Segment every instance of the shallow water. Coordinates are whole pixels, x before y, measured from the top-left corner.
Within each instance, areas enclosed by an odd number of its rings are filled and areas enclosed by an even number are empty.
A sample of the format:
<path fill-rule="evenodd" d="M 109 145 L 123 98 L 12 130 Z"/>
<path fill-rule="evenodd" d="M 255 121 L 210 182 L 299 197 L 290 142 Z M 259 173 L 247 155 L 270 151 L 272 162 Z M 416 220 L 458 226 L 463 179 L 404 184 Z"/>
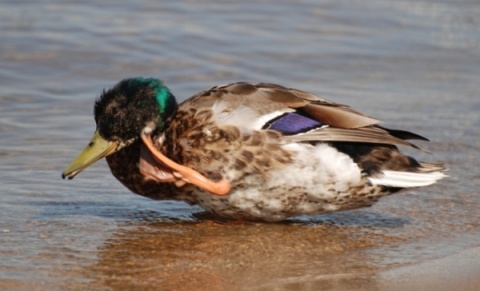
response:
<path fill-rule="evenodd" d="M 387 289 L 404 286 L 405 279 L 422 274 L 416 285 L 436 286 L 440 283 L 432 266 L 440 262 L 450 282 L 460 281 L 464 289 L 473 288 L 480 272 L 480 199 L 479 190 L 480 67 L 480 6 L 473 1 L 371 1 L 367 4 L 357 1 L 267 1 L 229 4 L 214 0 L 208 5 L 190 1 L 118 1 L 99 4 L 95 1 L 3 1 L 0 6 L 0 182 L 2 186 L 0 210 L 0 289 L 116 289 L 120 288 L 173 289 L 315 289 Z M 222 223 L 201 214 L 201 209 L 178 202 L 153 201 L 131 194 L 112 177 L 104 161 L 96 163 L 71 181 L 62 181 L 59 174 L 88 141 L 94 129 L 91 106 L 103 87 L 109 87 L 122 78 L 139 75 L 161 77 L 181 101 L 208 86 L 242 80 L 273 82 L 309 91 L 352 107 L 384 121 L 386 126 L 407 129 L 429 137 L 433 141 L 424 145 L 434 154 L 410 152 L 421 159 L 444 163 L 449 167 L 449 178 L 433 186 L 390 196 L 369 209 L 293 219 L 285 223 Z"/>

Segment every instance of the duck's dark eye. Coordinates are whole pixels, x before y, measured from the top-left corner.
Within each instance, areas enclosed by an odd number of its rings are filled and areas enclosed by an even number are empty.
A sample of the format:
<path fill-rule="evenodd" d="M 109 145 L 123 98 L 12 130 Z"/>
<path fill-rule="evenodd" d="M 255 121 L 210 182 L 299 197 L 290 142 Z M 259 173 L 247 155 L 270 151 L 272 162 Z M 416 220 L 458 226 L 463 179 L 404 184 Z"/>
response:
<path fill-rule="evenodd" d="M 110 114 L 114 116 L 117 115 L 119 110 L 117 109 L 119 108 L 113 107 L 112 107 L 110 111 Z"/>

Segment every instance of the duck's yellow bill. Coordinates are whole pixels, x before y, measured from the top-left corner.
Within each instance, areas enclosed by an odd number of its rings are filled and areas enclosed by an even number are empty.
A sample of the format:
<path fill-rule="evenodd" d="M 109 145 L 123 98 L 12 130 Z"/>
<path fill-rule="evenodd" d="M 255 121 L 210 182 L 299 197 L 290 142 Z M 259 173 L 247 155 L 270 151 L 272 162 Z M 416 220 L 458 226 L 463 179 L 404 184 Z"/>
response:
<path fill-rule="evenodd" d="M 80 172 L 87 167 L 92 164 L 96 161 L 116 151 L 117 145 L 116 143 L 106 140 L 96 131 L 92 138 L 90 142 L 78 157 L 74 159 L 70 165 L 64 170 L 62 174 L 62 178 L 72 179 Z"/>

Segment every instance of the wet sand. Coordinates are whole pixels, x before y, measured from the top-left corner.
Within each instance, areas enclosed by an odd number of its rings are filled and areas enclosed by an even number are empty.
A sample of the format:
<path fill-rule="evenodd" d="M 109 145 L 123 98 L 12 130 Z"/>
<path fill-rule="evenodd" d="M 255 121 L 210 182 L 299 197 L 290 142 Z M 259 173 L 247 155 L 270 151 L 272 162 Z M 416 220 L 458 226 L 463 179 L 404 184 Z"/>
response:
<path fill-rule="evenodd" d="M 333 226 L 292 224 L 268 224 L 203 221 L 189 224 L 171 224 L 153 223 L 132 232 L 123 233 L 106 245 L 99 262 L 91 267 L 90 271 L 100 275 L 97 282 L 116 288 L 124 286 L 134 289 L 142 289 L 153 285 L 172 290 L 176 289 L 191 290 L 200 289 L 211 290 L 267 288 L 290 287 L 305 285 L 316 286 L 323 285 L 322 280 L 311 280 L 308 274 L 317 274 L 319 269 L 326 277 L 337 272 L 338 265 L 338 257 L 347 264 L 357 265 L 357 254 L 349 259 L 348 250 L 369 248 L 375 244 L 375 236 L 370 234 L 352 239 L 351 231 Z M 354 280 L 358 280 L 358 274 L 370 271 L 372 267 L 367 265 L 356 268 Z M 115 273 L 115 279 L 112 279 L 111 272 Z M 137 280 L 130 280 L 133 275 Z M 117 262 L 113 267 L 111 261 Z"/>
<path fill-rule="evenodd" d="M 478 290 L 480 285 L 480 247 L 463 250 L 445 257 L 424 262 L 411 266 L 407 266 L 398 268 L 378 274 L 379 287 L 383 290 Z"/>
<path fill-rule="evenodd" d="M 378 251 L 404 248 L 408 241 L 401 237 L 387 235 L 380 230 L 386 226 L 401 227 L 402 223 L 393 218 L 385 218 L 377 226 L 337 225 L 324 221 L 311 222 L 293 221 L 281 223 L 226 222 L 206 217 L 196 221 L 160 221 L 124 224 L 121 231 L 113 234 L 98 250 L 98 262 L 83 267 L 62 269 L 52 268 L 46 272 L 47 276 L 68 278 L 63 282 L 25 282 L 20 279 L 0 280 L 0 289 L 33 290 L 60 289 L 83 290 L 87 289 L 102 290 L 296 290 L 477 290 L 480 283 L 480 248 L 471 248 L 442 257 L 427 260 L 398 263 L 375 255 Z M 83 280 L 70 280 L 81 275 Z"/>
<path fill-rule="evenodd" d="M 386 236 L 367 231 L 357 226 L 337 226 L 326 224 L 306 225 L 302 223 L 274 224 L 224 223 L 204 221 L 185 225 L 173 224 L 169 227 L 160 223 L 150 224 L 140 231 L 124 233 L 107 244 L 98 263 L 89 267 L 88 271 L 98 274 L 92 286 L 108 286 L 113 288 L 142 289 L 157 286 L 167 290 L 373 290 L 477 290 L 480 280 L 479 248 L 471 249 L 442 258 L 405 266 L 389 265 L 371 256 L 368 251 L 374 248 L 388 248 L 404 243 L 401 238 Z"/>

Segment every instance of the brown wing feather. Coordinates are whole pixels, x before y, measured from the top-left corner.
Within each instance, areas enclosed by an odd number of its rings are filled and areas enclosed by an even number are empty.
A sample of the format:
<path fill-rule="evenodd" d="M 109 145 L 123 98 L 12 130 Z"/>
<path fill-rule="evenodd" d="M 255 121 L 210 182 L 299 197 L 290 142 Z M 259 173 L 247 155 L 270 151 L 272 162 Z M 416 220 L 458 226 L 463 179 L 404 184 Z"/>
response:
<path fill-rule="evenodd" d="M 402 145 L 424 150 L 417 146 L 400 138 L 398 138 L 392 135 L 387 131 L 375 126 L 371 126 L 367 127 L 350 129 L 329 127 L 320 128 L 312 131 L 297 135 L 289 136 L 285 138 L 290 142 L 320 141 L 333 142 L 355 142 L 360 143 L 383 144 Z"/>
<path fill-rule="evenodd" d="M 194 107 L 203 106 L 213 106 L 214 103 L 221 100 L 230 104 L 232 111 L 238 107 L 247 105 L 252 109 L 258 111 L 261 116 L 269 111 L 279 110 L 281 108 L 289 108 L 302 110 L 310 116 L 322 122 L 334 127 L 345 128 L 356 128 L 380 123 L 379 121 L 358 112 L 345 105 L 335 103 L 306 92 L 273 84 L 263 83 L 254 84 L 241 82 L 221 86 L 217 86 L 205 91 L 201 92 L 181 104 L 195 104 Z"/>
<path fill-rule="evenodd" d="M 295 89 L 291 89 L 279 86 L 275 86 L 271 84 L 258 84 L 255 86 L 261 90 L 269 89 L 272 94 L 269 99 L 274 102 L 279 102 L 291 108 L 299 109 L 306 113 L 310 116 L 321 122 L 334 127 L 345 128 L 357 128 L 380 123 L 379 121 L 370 117 L 364 115 L 356 111 L 345 105 L 337 104 L 309 93 Z"/>
<path fill-rule="evenodd" d="M 401 145 L 419 148 L 404 139 L 426 139 L 411 132 L 386 129 L 379 126 L 379 120 L 364 115 L 345 105 L 335 103 L 304 91 L 284 87 L 279 85 L 266 83 L 253 83 L 239 82 L 226 85 L 211 87 L 213 88 L 199 93 L 182 103 L 181 107 L 193 106 L 197 108 L 202 107 L 214 107 L 220 103 L 231 112 L 240 111 L 239 114 L 243 117 L 252 119 L 251 111 L 256 112 L 256 117 L 280 110 L 298 110 L 329 126 L 305 133 L 284 137 L 289 142 L 316 141 L 339 142 L 353 142 Z M 248 107 L 249 115 L 244 115 L 241 111 Z"/>
<path fill-rule="evenodd" d="M 359 128 L 379 123 L 379 121 L 375 119 L 368 117 L 347 108 L 337 106 L 327 105 L 312 104 L 308 104 L 301 108 L 305 112 L 310 116 L 324 123 L 334 127 L 343 128 Z"/>

